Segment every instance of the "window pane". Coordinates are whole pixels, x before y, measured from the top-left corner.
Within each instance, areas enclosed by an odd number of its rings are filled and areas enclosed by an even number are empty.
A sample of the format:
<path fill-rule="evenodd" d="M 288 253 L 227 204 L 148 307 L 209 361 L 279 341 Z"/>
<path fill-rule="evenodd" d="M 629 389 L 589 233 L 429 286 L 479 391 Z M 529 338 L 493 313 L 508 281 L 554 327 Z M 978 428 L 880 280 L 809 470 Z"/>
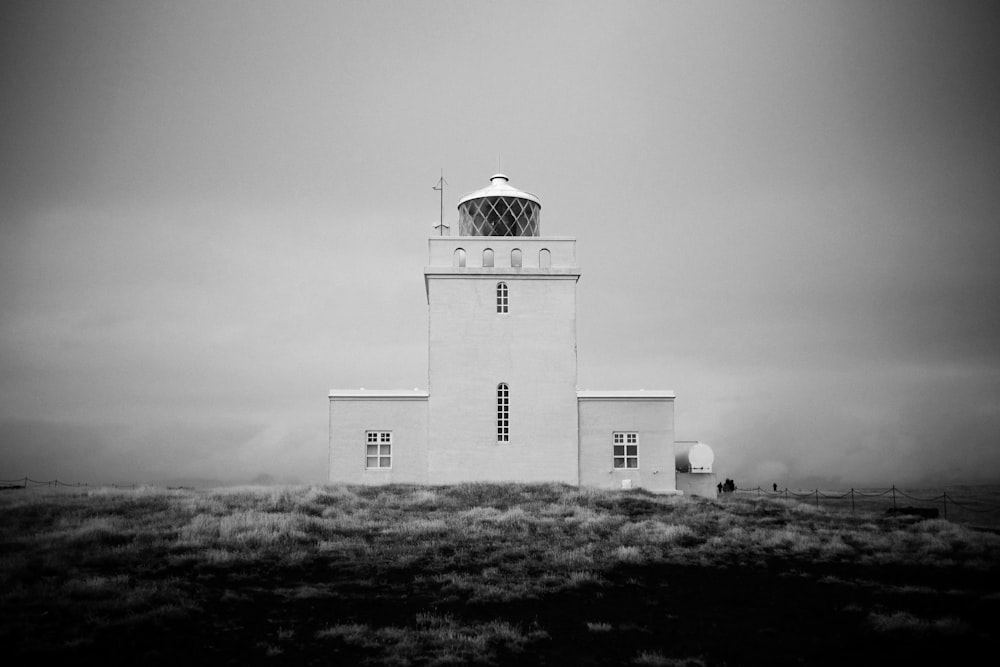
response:
<path fill-rule="evenodd" d="M 511 255 L 511 266 L 515 268 L 520 268 L 522 265 L 522 255 L 521 250 L 517 249 L 513 249 Z"/>
<path fill-rule="evenodd" d="M 374 468 L 377 467 L 377 461 L 378 461 L 377 457 L 366 457 L 366 466 L 370 468 Z"/>
<path fill-rule="evenodd" d="M 370 442 L 377 442 L 377 434 L 373 432 L 369 432 L 367 435 L 367 441 Z"/>
<path fill-rule="evenodd" d="M 633 458 L 628 458 L 627 461 L 627 467 L 630 468 L 637 468 L 637 459 Z"/>
<path fill-rule="evenodd" d="M 624 458 L 614 458 L 614 467 L 617 468 L 623 468 L 624 466 Z"/>
<path fill-rule="evenodd" d="M 366 454 L 370 456 L 379 454 L 378 453 L 378 446 L 376 445 L 368 445 Z"/>
<path fill-rule="evenodd" d="M 390 442 L 391 438 L 390 433 L 386 432 L 381 434 L 381 442 L 386 443 L 386 442 Z"/>
<path fill-rule="evenodd" d="M 626 453 L 631 456 L 636 456 L 637 454 L 637 446 L 635 445 L 628 445 L 627 447 L 627 451 Z"/>
<path fill-rule="evenodd" d="M 616 443 L 620 443 L 624 441 L 624 437 L 623 434 L 619 433 L 615 433 L 614 436 L 614 442 Z"/>
<path fill-rule="evenodd" d="M 624 456 L 625 452 L 625 445 L 616 445 L 612 448 L 614 449 L 613 454 L 616 456 Z"/>
<path fill-rule="evenodd" d="M 391 450 L 391 445 L 386 444 L 388 445 L 382 445 L 380 448 L 380 455 L 385 456 L 389 456 L 391 453 L 390 448 Z"/>
<path fill-rule="evenodd" d="M 390 461 L 391 461 L 390 457 L 383 457 L 379 459 L 379 463 L 380 467 L 387 468 L 391 466 Z"/>
<path fill-rule="evenodd" d="M 633 433 L 629 433 L 628 435 L 627 433 L 627 441 L 630 443 L 635 443 L 637 440 L 637 435 Z"/>

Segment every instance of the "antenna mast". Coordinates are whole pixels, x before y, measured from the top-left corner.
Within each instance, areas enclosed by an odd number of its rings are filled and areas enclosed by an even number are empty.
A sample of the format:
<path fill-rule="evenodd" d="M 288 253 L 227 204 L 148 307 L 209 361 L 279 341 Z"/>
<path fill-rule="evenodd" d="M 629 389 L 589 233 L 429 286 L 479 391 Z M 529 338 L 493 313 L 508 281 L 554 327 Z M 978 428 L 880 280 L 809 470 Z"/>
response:
<path fill-rule="evenodd" d="M 439 235 L 443 236 L 443 231 L 444 227 L 443 222 L 443 193 L 444 187 L 447 183 L 443 176 L 443 169 L 442 167 L 440 178 L 436 185 L 431 188 L 440 192 L 440 206 Z"/>

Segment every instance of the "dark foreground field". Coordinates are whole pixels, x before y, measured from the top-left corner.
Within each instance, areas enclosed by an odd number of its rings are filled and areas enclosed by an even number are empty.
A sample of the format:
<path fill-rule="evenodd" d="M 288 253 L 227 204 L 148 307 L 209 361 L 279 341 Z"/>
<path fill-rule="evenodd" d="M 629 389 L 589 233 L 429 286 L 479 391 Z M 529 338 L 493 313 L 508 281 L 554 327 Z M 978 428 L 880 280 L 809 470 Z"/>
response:
<path fill-rule="evenodd" d="M 380 489 L 313 487 L 169 491 L 160 489 L 67 491 L 22 490 L 0 493 L 0 644 L 6 657 L 124 661 L 325 664 L 818 664 L 958 664 L 1000 650 L 996 624 L 1000 614 L 1000 536 L 941 521 L 830 513 L 812 506 L 766 499 L 728 498 L 723 502 L 646 495 L 640 492 L 596 492 L 560 486 L 468 485 L 444 488 L 395 487 Z"/>

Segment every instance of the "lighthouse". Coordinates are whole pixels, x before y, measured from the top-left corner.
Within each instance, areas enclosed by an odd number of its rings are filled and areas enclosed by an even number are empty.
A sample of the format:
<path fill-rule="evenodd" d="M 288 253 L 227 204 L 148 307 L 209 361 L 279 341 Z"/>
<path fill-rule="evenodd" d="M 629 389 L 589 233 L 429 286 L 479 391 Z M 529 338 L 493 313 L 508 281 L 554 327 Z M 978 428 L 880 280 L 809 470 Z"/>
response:
<path fill-rule="evenodd" d="M 676 493 L 674 442 L 674 392 L 663 390 L 580 390 L 577 385 L 577 288 L 581 277 L 575 237 L 542 235 L 541 202 L 537 196 L 512 186 L 507 176 L 497 172 L 486 187 L 464 196 L 458 203 L 458 236 L 431 235 L 424 277 L 428 314 L 428 381 L 426 390 L 330 390 L 330 482 L 368 484 L 402 483 L 447 484 L 467 482 L 553 482 L 609 488 L 642 488 L 661 493 Z"/>

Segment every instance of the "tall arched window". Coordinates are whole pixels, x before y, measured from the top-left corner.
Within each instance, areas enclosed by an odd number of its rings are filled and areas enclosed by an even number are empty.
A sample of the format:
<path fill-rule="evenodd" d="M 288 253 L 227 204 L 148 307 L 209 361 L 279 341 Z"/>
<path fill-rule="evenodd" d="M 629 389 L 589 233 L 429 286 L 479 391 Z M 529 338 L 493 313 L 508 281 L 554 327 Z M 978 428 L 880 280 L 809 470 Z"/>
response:
<path fill-rule="evenodd" d="M 511 268 L 522 268 L 522 250 L 514 248 L 511 252 Z"/>
<path fill-rule="evenodd" d="M 496 301 L 497 313 L 508 313 L 508 285 L 504 282 L 499 282 L 496 286 Z"/>
<path fill-rule="evenodd" d="M 497 443 L 509 443 L 509 389 L 507 383 L 500 383 L 497 387 Z"/>
<path fill-rule="evenodd" d="M 483 251 L 483 267 L 494 267 L 494 251 L 488 248 Z"/>
<path fill-rule="evenodd" d="M 539 252 L 539 268 L 546 269 L 551 268 L 551 252 L 547 249 L 541 249 Z"/>
<path fill-rule="evenodd" d="M 466 266 L 466 254 L 465 250 L 461 248 L 457 248 L 454 252 L 454 259 L 453 263 L 455 267 L 461 268 Z"/>

